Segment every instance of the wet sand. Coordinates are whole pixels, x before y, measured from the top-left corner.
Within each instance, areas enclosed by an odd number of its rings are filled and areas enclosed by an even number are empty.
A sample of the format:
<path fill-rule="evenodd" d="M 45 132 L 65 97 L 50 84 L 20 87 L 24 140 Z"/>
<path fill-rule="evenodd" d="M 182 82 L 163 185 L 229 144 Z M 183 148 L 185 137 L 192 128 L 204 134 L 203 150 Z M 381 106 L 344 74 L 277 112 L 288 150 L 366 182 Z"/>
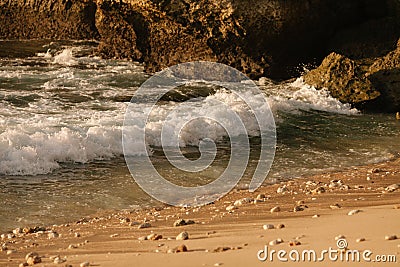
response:
<path fill-rule="evenodd" d="M 264 253 L 258 252 L 268 246 L 268 252 L 282 250 L 286 252 L 281 258 L 288 259 L 290 266 L 397 266 L 400 260 L 400 188 L 391 185 L 400 185 L 400 159 L 388 162 L 352 168 L 338 172 L 300 178 L 275 185 L 263 187 L 252 193 L 245 191 L 234 191 L 215 203 L 199 208 L 160 207 L 151 210 L 110 212 L 62 225 L 48 227 L 39 231 L 26 228 L 27 233 L 3 234 L 0 266 L 18 266 L 25 261 L 25 255 L 30 252 L 38 252 L 41 262 L 36 266 L 78 266 L 86 262 L 91 266 L 164 266 L 168 267 L 189 266 L 278 266 L 283 264 L 277 257 L 277 252 L 262 262 L 256 256 L 264 257 Z M 321 258 L 321 252 L 330 248 L 337 250 L 337 239 L 341 234 L 348 244 L 347 248 L 335 254 L 339 258 L 335 263 L 325 254 L 325 261 L 315 262 L 302 261 L 293 263 L 288 254 L 295 249 L 301 255 L 304 250 L 315 250 L 317 258 Z M 345 255 L 350 250 L 359 250 L 361 255 L 360 262 L 345 262 Z M 393 261 L 395 256 L 397 263 L 366 262 L 367 259 L 375 260 L 377 255 L 386 256 L 386 260 Z M 193 220 L 193 224 L 178 226 L 172 226 L 178 219 Z M 187 232 L 190 237 L 186 240 L 176 240 L 176 236 L 182 232 Z M 188 251 L 176 253 L 176 247 L 185 245 Z M 364 259 L 361 254 L 367 249 L 373 253 Z M 283 243 L 272 245 L 268 244 L 279 237 Z M 151 227 L 138 229 L 144 222 Z M 278 212 L 270 212 L 275 207 L 279 207 Z M 55 256 L 59 256 L 58 263 L 54 263 Z M 159 240 L 142 240 L 147 237 Z M 355 242 L 362 237 L 365 241 Z M 285 227 L 277 229 L 281 223 Z M 344 260 L 340 261 L 340 254 Z M 395 240 L 384 240 L 390 238 Z"/>

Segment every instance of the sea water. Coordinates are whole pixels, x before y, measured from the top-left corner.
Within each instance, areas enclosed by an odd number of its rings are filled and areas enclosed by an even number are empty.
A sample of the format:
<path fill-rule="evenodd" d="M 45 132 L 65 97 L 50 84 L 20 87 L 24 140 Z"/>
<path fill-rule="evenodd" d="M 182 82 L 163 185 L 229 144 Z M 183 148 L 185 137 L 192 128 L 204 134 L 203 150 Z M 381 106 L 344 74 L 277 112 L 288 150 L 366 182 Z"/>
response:
<path fill-rule="evenodd" d="M 125 112 L 131 98 L 139 86 L 150 77 L 139 63 L 119 60 L 105 60 L 92 55 L 97 43 L 92 42 L 0 41 L 0 231 L 19 226 L 60 223 L 66 222 L 101 211 L 119 209 L 136 209 L 160 204 L 145 193 L 137 186 L 128 170 L 123 156 L 122 133 Z M 318 90 L 305 84 L 300 77 L 294 80 L 278 83 L 265 78 L 255 81 L 263 92 L 274 115 L 277 132 L 277 144 L 274 162 L 266 180 L 265 185 L 292 178 L 387 160 L 397 156 L 400 151 L 400 124 L 391 114 L 363 114 L 331 97 L 326 90 Z M 190 121 L 200 109 L 202 113 L 216 112 L 212 104 L 214 100 L 222 100 L 228 103 L 244 122 L 249 130 L 252 149 L 257 150 L 259 146 L 259 133 L 257 127 L 253 125 L 246 106 L 235 98 L 228 90 L 215 88 L 212 94 L 196 98 L 193 102 L 193 109 L 162 122 L 154 119 L 147 127 L 149 133 L 148 144 L 152 151 L 151 158 L 157 170 L 170 181 L 183 186 L 195 186 L 209 183 L 223 172 L 230 160 L 230 141 L 225 131 L 215 124 L 195 120 L 181 132 L 182 152 L 186 157 L 195 159 L 199 157 L 198 143 L 205 136 L 216 141 L 218 152 L 212 167 L 201 173 L 184 173 L 171 167 L 164 154 L 158 137 L 163 126 L 181 121 Z M 181 102 L 170 100 L 159 103 L 153 111 L 155 117 L 167 114 Z M 257 162 L 257 155 L 250 155 L 249 170 L 237 187 L 244 188 L 251 177 L 251 169 Z M 142 104 L 136 102 L 134 112 L 142 113 Z M 208 84 L 196 84 L 200 87 L 207 89 Z M 135 157 L 135 151 L 131 151 L 129 157 Z"/>

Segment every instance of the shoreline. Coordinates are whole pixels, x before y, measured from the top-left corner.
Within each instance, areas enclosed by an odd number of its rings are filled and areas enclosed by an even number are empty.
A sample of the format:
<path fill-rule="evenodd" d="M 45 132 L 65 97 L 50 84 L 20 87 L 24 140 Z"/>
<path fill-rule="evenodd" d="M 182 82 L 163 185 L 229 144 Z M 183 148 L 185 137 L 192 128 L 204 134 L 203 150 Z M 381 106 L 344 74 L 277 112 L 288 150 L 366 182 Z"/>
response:
<path fill-rule="evenodd" d="M 269 246 L 270 249 L 298 250 L 311 249 L 319 250 L 335 246 L 335 236 L 342 235 L 348 237 L 349 247 L 370 249 L 377 253 L 395 255 L 400 263 L 400 239 L 390 241 L 385 240 L 385 236 L 396 236 L 400 238 L 400 188 L 388 193 L 388 187 L 396 184 L 400 185 L 400 159 L 397 157 L 392 160 L 374 164 L 349 168 L 336 172 L 329 172 L 311 176 L 293 179 L 273 185 L 263 186 L 253 193 L 243 190 L 234 190 L 216 202 L 199 208 L 188 208 L 170 207 L 146 209 L 138 211 L 116 211 L 71 223 L 47 227 L 45 231 L 25 234 L 16 232 L 15 237 L 2 239 L 2 250 L 0 254 L 0 266 L 17 266 L 25 261 L 25 255 L 30 252 L 37 252 L 41 258 L 40 266 L 61 266 L 54 263 L 55 256 L 59 256 L 58 261 L 68 265 L 77 266 L 88 261 L 91 266 L 156 266 L 160 261 L 166 266 L 256 266 L 280 264 L 276 261 L 261 262 L 257 258 L 257 252 L 274 239 L 282 238 L 284 243 L 274 246 Z M 180 219 L 193 220 L 194 224 L 173 227 L 173 223 Z M 189 240 L 175 240 L 176 235 L 185 231 L 189 234 Z M 281 229 L 264 230 L 263 226 L 273 224 L 275 229 L 280 223 L 286 226 Z M 179 245 L 185 245 L 188 251 L 183 253 L 172 253 Z M 369 262 L 353 263 L 362 266 L 371 266 Z M 361 210 L 351 216 L 347 215 L 351 210 Z M 355 243 L 356 238 L 366 238 L 364 242 Z M 273 208 L 279 206 L 279 212 L 270 212 Z M 152 226 L 138 229 L 138 225 L 148 226 L 145 222 Z M 348 264 L 344 262 L 334 262 L 338 266 Z M 324 264 L 323 262 L 306 263 L 310 265 Z M 157 240 L 142 240 L 146 237 Z"/>

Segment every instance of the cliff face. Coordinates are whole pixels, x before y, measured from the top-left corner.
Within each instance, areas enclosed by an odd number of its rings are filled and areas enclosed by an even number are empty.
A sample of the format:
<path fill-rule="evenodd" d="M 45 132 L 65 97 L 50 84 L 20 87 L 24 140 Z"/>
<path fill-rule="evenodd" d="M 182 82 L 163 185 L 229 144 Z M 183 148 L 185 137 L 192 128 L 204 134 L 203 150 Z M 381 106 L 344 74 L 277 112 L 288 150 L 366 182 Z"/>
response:
<path fill-rule="evenodd" d="M 177 63 L 195 60 L 208 60 L 221 62 L 232 66 L 253 77 L 263 75 L 275 78 L 287 78 L 294 75 L 299 64 L 318 62 L 332 50 L 350 57 L 374 57 L 381 56 L 393 49 L 400 32 L 399 18 L 400 10 L 398 0 L 218 0 L 88 0 L 0 0 L 0 39 L 27 39 L 38 38 L 61 39 L 96 39 L 100 40 L 98 53 L 107 58 L 125 58 L 145 62 L 147 71 L 152 72 Z"/>
<path fill-rule="evenodd" d="M 96 3 L 92 1 L 54 0 L 0 0 L 0 39 L 92 39 L 100 38 L 94 22 L 96 7 Z"/>

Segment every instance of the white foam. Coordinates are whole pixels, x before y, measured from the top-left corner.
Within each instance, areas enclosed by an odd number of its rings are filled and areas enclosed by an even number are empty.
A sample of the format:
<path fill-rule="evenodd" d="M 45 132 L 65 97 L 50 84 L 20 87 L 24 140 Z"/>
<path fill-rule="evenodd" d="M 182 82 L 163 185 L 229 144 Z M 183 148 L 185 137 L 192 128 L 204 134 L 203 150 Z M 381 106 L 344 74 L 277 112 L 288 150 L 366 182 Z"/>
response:
<path fill-rule="evenodd" d="M 351 105 L 342 103 L 338 100 L 329 95 L 329 91 L 325 89 L 319 90 L 312 86 L 305 84 L 302 78 L 298 78 L 293 82 L 282 87 L 279 91 L 269 97 L 269 103 L 273 111 L 283 111 L 297 113 L 301 110 L 314 110 L 347 115 L 354 115 L 360 112 L 356 109 L 351 107 Z"/>
<path fill-rule="evenodd" d="M 74 58 L 73 53 L 73 48 L 66 48 L 60 53 L 54 56 L 53 61 L 53 63 L 63 65 L 70 66 L 75 65 L 79 62 Z"/>

